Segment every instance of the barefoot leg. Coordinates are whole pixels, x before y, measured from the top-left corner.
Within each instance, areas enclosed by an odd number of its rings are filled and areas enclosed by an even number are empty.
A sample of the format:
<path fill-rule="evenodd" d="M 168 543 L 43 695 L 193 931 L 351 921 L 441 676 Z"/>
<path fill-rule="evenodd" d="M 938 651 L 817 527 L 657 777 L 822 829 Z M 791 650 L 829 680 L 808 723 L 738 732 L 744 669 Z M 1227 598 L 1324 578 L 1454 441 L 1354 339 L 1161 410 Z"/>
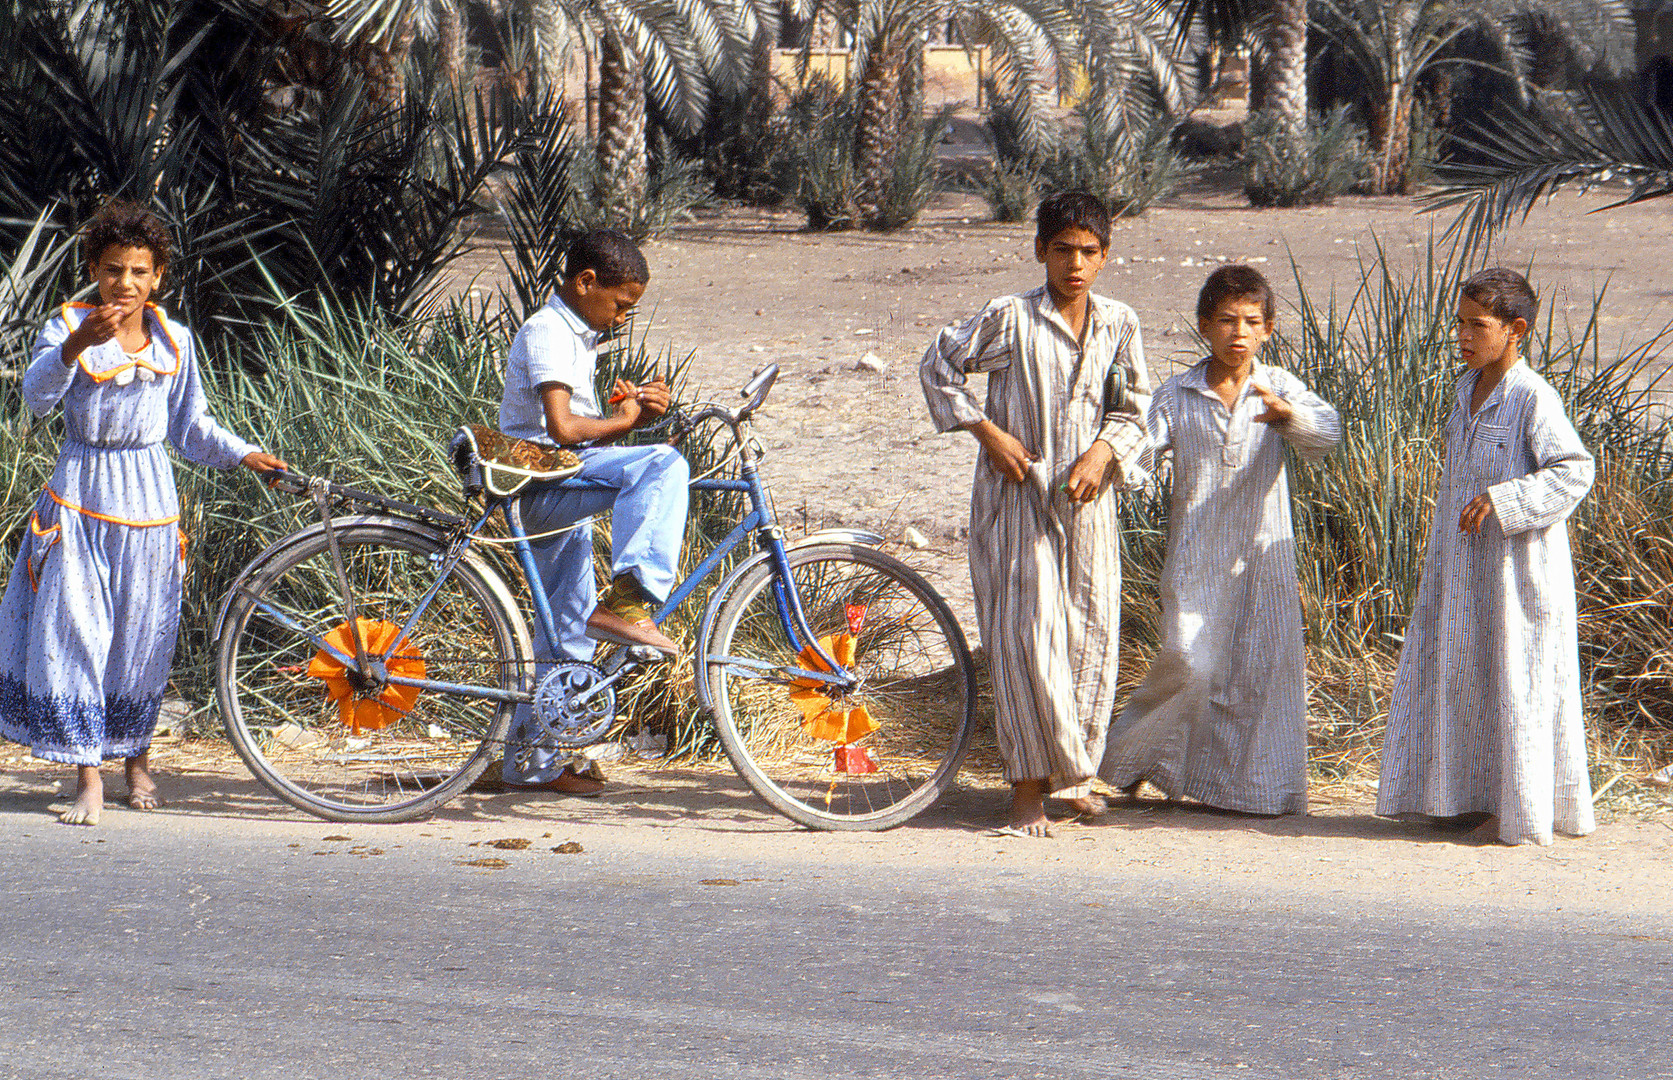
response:
<path fill-rule="evenodd" d="M 99 766 L 78 766 L 78 785 L 77 796 L 72 806 L 61 814 L 61 821 L 67 824 L 94 826 L 99 823 L 103 800 L 103 788 L 102 777 Z"/>
<path fill-rule="evenodd" d="M 163 802 L 156 785 L 149 772 L 148 750 L 126 760 L 126 775 L 128 786 L 128 804 L 132 809 L 144 811 L 154 810 L 162 806 Z"/>
<path fill-rule="evenodd" d="M 1013 782 L 1012 799 L 1009 817 L 1009 826 L 1030 836 L 1041 837 L 1050 835 L 1043 800 L 1043 782 L 1038 779 Z"/>

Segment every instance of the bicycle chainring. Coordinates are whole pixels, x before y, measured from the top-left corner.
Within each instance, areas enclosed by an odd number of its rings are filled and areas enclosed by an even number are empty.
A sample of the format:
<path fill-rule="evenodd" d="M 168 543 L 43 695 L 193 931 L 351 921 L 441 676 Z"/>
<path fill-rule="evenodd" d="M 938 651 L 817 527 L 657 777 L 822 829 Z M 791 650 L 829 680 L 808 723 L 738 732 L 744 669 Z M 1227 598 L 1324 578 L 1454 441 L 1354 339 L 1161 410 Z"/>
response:
<path fill-rule="evenodd" d="M 593 743 L 607 732 L 615 718 L 615 694 L 613 685 L 588 696 L 584 696 L 608 678 L 603 670 L 590 663 L 575 661 L 556 664 L 540 681 L 534 695 L 532 712 L 535 722 L 552 745 L 561 749 L 573 749 Z"/>

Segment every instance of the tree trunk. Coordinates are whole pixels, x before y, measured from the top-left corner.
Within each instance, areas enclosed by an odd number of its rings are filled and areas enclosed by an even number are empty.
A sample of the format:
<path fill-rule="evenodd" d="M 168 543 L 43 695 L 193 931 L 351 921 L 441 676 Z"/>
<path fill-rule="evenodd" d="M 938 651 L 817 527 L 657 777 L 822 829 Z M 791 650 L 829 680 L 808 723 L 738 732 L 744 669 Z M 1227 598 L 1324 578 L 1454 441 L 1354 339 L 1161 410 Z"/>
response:
<path fill-rule="evenodd" d="M 1388 100 L 1374 104 L 1370 111 L 1368 133 L 1372 154 L 1370 183 L 1373 194 L 1385 195 L 1409 193 L 1409 158 L 1411 135 L 1411 100 L 1396 87 L 1389 95 Z"/>
<path fill-rule="evenodd" d="M 1271 0 L 1267 47 L 1270 57 L 1269 83 L 1265 105 L 1278 116 L 1283 125 L 1292 135 L 1305 132 L 1309 124 L 1307 73 L 1308 6 L 1306 0 Z"/>
<path fill-rule="evenodd" d="M 855 201 L 864 223 L 870 227 L 879 223 L 892 181 L 900 110 L 901 71 L 904 51 L 897 42 L 885 38 L 876 42 L 870 50 L 859 88 L 859 108 L 855 144 L 855 171 L 858 179 Z"/>
<path fill-rule="evenodd" d="M 463 77 L 465 64 L 465 36 L 459 8 L 456 3 L 451 1 L 439 5 L 437 13 L 437 48 L 440 71 L 449 86 L 457 90 Z"/>
<path fill-rule="evenodd" d="M 774 67 L 779 32 L 777 11 L 770 19 L 759 13 L 757 25 L 752 41 L 749 81 L 749 99 L 747 105 L 748 129 L 754 136 L 765 132 L 774 111 Z"/>
<path fill-rule="evenodd" d="M 900 132 L 903 136 L 915 130 L 922 122 L 925 104 L 925 48 L 922 38 L 915 36 L 904 50 L 901 73 L 901 84 L 899 104 Z"/>
<path fill-rule="evenodd" d="M 643 73 L 631 49 L 616 33 L 607 31 L 601 38 L 599 63 L 598 137 L 597 148 L 600 196 L 611 227 L 624 227 L 644 204 L 647 184 L 646 109 Z"/>
<path fill-rule="evenodd" d="M 367 100 L 374 109 L 391 109 L 399 106 L 404 100 L 405 89 L 404 68 L 415 37 L 412 21 L 408 18 L 395 28 L 389 38 L 375 41 L 363 41 L 353 50 L 366 88 Z"/>

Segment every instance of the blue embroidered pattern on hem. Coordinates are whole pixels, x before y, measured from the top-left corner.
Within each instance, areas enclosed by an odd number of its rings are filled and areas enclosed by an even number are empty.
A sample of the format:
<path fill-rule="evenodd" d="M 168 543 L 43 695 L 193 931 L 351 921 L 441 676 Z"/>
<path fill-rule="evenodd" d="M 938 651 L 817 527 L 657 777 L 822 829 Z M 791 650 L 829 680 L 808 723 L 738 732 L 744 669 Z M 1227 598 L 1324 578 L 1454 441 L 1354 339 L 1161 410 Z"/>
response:
<path fill-rule="evenodd" d="M 95 764 L 104 758 L 131 757 L 148 749 L 162 702 L 162 696 L 140 699 L 111 696 L 102 705 L 58 695 L 44 697 L 30 694 L 21 681 L 8 675 L 0 675 L 0 735 L 11 741 L 30 746 L 36 757 L 71 764 Z"/>

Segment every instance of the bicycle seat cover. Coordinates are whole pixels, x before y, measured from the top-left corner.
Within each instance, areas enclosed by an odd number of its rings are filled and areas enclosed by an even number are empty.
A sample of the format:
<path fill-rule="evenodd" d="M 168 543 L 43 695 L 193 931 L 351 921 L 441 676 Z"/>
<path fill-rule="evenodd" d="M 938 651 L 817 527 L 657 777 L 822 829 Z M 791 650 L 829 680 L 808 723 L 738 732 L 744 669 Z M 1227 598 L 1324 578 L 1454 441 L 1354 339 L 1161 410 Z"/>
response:
<path fill-rule="evenodd" d="M 461 478 L 467 497 L 485 493 L 497 497 L 510 497 L 532 482 L 562 480 L 580 472 L 582 461 L 573 451 L 513 437 L 481 425 L 464 425 L 449 444 L 449 457 Z"/>

